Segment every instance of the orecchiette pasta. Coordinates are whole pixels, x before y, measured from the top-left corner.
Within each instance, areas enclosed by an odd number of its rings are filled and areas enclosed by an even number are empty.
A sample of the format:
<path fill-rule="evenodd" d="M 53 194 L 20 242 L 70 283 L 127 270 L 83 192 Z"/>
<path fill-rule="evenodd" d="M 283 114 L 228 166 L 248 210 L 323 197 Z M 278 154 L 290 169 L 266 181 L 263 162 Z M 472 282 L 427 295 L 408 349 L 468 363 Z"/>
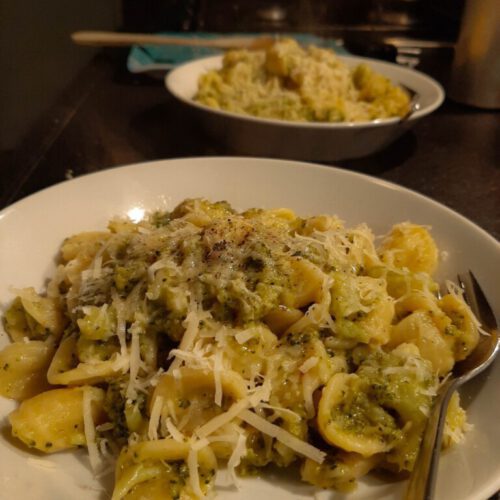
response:
<path fill-rule="evenodd" d="M 419 348 L 420 355 L 431 362 L 435 371 L 440 375 L 444 375 L 450 371 L 454 363 L 454 358 L 451 350 L 441 333 L 432 320 L 432 316 L 426 311 L 421 310 L 412 313 L 395 325 L 392 329 L 391 339 L 389 343 L 390 346 L 396 346 L 402 343 L 411 342 Z"/>
<path fill-rule="evenodd" d="M 86 438 L 84 430 L 84 415 L 83 400 L 85 391 L 89 391 L 92 397 L 91 416 L 94 422 L 102 422 L 104 415 L 102 411 L 102 404 L 104 397 L 104 392 L 99 388 L 87 386 L 73 388 L 53 389 L 39 394 L 22 402 L 19 408 L 12 413 L 9 418 L 12 428 L 13 435 L 21 440 L 28 446 L 49 453 L 86 445 Z"/>
<path fill-rule="evenodd" d="M 154 212 L 137 223 L 124 219 L 112 219 L 106 232 L 80 233 L 63 241 L 59 264 L 45 294 L 22 288 L 4 315 L 4 326 L 13 342 L 0 352 L 0 394 L 22 402 L 9 417 L 13 435 L 32 448 L 48 453 L 85 446 L 96 473 L 106 460 L 116 459 L 113 500 L 193 499 L 209 495 L 214 489 L 216 473 L 227 484 L 236 482 L 236 475 L 254 474 L 270 464 L 282 467 L 301 465 L 301 479 L 318 487 L 352 491 L 358 479 L 376 468 L 401 473 L 412 469 L 436 390 L 456 362 L 465 358 L 477 345 L 479 333 L 476 320 L 453 285 L 442 297 L 431 275 L 437 265 L 438 251 L 427 229 L 407 222 L 394 227 L 377 251 L 373 234 L 365 224 L 349 229 L 335 216 L 319 215 L 303 219 L 289 209 L 235 211 L 228 203 L 187 199 L 170 212 Z M 459 441 L 467 427 L 465 413 L 454 395 L 446 420 L 445 445 Z M 226 463 L 227 471 L 219 472 L 219 463 Z"/>
<path fill-rule="evenodd" d="M 49 388 L 46 373 L 54 352 L 53 346 L 42 341 L 30 341 L 28 342 L 16 342 L 5 347 L 0 353 L 0 395 L 17 400 L 22 400 L 35 395 Z"/>
<path fill-rule="evenodd" d="M 331 378 L 323 391 L 319 404 L 318 415 L 318 425 L 320 433 L 327 442 L 341 449 L 359 454 L 365 457 L 369 457 L 379 453 L 388 452 L 399 438 L 397 423 L 394 418 L 368 396 L 358 375 L 354 374 L 338 373 Z"/>
<path fill-rule="evenodd" d="M 302 465 L 301 474 L 302 479 L 307 482 L 325 488 L 332 488 L 344 492 L 349 492 L 355 489 L 357 479 L 367 474 L 378 465 L 381 459 L 381 455 L 373 455 L 369 457 L 364 457 L 359 454 L 340 451 L 330 460 L 327 458 L 323 464 L 319 464 L 310 459 L 306 459 Z"/>
<path fill-rule="evenodd" d="M 382 261 L 397 268 L 406 268 L 412 272 L 416 273 L 421 272 L 431 274 L 435 271 L 438 261 L 438 253 L 437 248 L 428 231 L 424 227 L 406 223 L 396 225 L 383 242 L 380 250 L 380 254 Z"/>
<path fill-rule="evenodd" d="M 153 441 L 145 441 L 129 447 L 122 450 L 118 458 L 116 468 L 116 484 L 112 500 L 148 498 L 152 500 L 165 498 L 165 493 L 170 492 L 170 498 L 180 498 L 181 494 L 186 498 L 197 496 L 197 492 L 204 493 L 213 485 L 217 463 L 215 456 L 208 446 L 199 451 L 195 450 L 197 464 L 199 468 L 198 475 L 198 480 L 194 487 L 188 483 L 189 469 L 185 462 L 192 451 L 187 443 L 180 443 L 170 439 Z"/>
<path fill-rule="evenodd" d="M 27 288 L 20 291 L 18 297 L 14 302 L 5 315 L 5 322 L 9 333 L 13 341 L 20 341 L 26 338 L 36 340 L 45 339 L 50 335 L 54 336 L 58 338 L 61 334 L 64 327 L 64 319 L 58 306 L 56 300 L 38 295 L 33 288 Z"/>
<path fill-rule="evenodd" d="M 68 336 L 62 341 L 57 350 L 47 371 L 47 378 L 50 383 L 54 385 L 69 385 L 94 384 L 120 375 L 124 364 L 114 354 L 112 359 L 101 361 L 97 355 L 92 362 L 80 361 L 77 355 L 77 340 L 76 336 Z"/>
<path fill-rule="evenodd" d="M 243 378 L 237 373 L 233 371 L 214 373 L 210 370 L 184 368 L 179 368 L 179 373 L 175 375 L 166 374 L 162 376 L 152 395 L 152 408 L 161 397 L 161 419 L 171 418 L 174 422 L 183 422 L 182 431 L 191 435 L 205 423 L 228 408 L 231 404 L 245 397 L 248 392 Z"/>

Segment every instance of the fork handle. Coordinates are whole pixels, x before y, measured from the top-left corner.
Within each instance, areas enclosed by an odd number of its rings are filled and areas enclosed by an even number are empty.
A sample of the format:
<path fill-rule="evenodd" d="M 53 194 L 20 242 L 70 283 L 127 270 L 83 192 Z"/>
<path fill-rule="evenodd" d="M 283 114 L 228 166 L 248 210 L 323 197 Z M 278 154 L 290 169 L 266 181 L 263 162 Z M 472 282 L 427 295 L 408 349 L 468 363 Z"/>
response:
<path fill-rule="evenodd" d="M 405 497 L 405 500 L 432 500 L 434 492 L 435 486 L 442 439 L 447 409 L 451 396 L 457 385 L 455 379 L 450 379 L 443 384 L 439 390 L 432 408 L 427 425 L 425 429 L 420 449 L 412 472 L 409 481 Z"/>

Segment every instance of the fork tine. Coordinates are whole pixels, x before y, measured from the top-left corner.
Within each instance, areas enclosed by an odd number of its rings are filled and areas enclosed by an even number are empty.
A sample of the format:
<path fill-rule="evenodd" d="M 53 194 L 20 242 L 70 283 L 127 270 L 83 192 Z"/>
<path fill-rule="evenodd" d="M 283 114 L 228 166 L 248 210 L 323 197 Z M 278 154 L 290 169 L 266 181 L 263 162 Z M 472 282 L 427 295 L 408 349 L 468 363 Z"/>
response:
<path fill-rule="evenodd" d="M 473 287 L 471 274 L 469 270 L 466 274 L 457 274 L 457 280 L 460 287 L 462 291 L 464 300 L 470 307 L 475 316 L 477 317 L 479 313 L 478 306 L 475 300 L 474 301 L 475 297 L 473 292 Z"/>
<path fill-rule="evenodd" d="M 497 329 L 497 323 L 492 309 L 486 298 L 484 293 L 473 273 L 469 271 L 465 274 L 461 275 L 457 275 L 458 281 L 464 293 L 464 298 L 471 308 L 476 317 L 480 320 L 483 325 L 489 329 Z"/>

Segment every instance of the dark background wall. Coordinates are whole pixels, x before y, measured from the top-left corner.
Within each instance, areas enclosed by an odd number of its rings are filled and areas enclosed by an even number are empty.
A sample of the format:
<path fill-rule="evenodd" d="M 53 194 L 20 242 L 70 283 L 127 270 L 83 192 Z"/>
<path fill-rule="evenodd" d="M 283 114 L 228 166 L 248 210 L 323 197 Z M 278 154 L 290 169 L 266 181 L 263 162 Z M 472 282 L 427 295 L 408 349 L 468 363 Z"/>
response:
<path fill-rule="evenodd" d="M 94 50 L 74 46 L 70 41 L 69 36 L 71 32 L 81 28 L 98 29 L 113 29 L 121 23 L 121 4 L 116 0 L 0 0 L 0 151 L 13 148 L 31 125 L 94 54 Z"/>

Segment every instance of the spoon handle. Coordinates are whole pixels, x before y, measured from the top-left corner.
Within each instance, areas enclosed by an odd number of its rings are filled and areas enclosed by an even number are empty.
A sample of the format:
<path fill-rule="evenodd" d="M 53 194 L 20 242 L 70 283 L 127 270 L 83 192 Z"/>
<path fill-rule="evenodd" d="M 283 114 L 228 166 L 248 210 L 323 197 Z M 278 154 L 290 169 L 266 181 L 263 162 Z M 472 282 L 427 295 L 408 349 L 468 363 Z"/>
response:
<path fill-rule="evenodd" d="M 109 46 L 114 47 L 135 45 L 168 45 L 215 48 L 221 49 L 240 48 L 264 48 L 272 43 L 273 39 L 270 37 L 241 36 L 221 37 L 211 39 L 195 38 L 182 38 L 171 36 L 141 33 L 124 33 L 100 31 L 76 31 L 71 36 L 73 42 L 79 45 L 96 46 Z"/>
<path fill-rule="evenodd" d="M 450 398 L 457 385 L 457 379 L 450 379 L 443 384 L 439 390 L 432 408 L 426 428 L 424 433 L 422 443 L 414 467 L 414 469 L 410 477 L 406 493 L 405 500 L 432 500 L 435 486 L 443 432 L 447 410 Z"/>

